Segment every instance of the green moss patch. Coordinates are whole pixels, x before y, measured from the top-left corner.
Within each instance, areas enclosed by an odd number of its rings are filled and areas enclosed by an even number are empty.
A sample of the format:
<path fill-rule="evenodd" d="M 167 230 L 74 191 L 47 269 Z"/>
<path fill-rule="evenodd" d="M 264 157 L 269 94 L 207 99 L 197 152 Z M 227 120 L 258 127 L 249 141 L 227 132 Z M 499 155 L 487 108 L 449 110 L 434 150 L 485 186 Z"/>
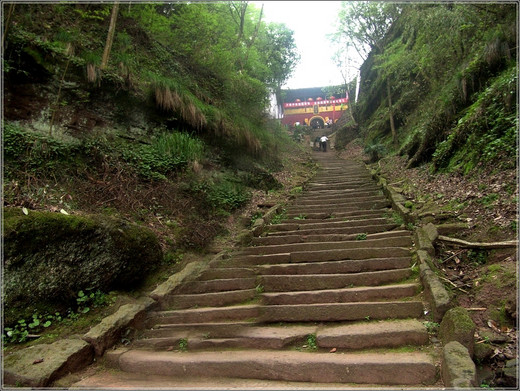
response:
<path fill-rule="evenodd" d="M 162 251 L 154 234 L 147 229 L 110 217 L 94 215 L 88 216 L 75 216 L 49 212 L 29 211 L 26 216 L 21 210 L 6 208 L 4 214 L 4 306 L 5 323 L 10 324 L 25 316 L 30 316 L 34 310 L 45 310 L 74 303 L 80 290 L 93 289 L 107 291 L 136 285 L 162 261 Z"/>

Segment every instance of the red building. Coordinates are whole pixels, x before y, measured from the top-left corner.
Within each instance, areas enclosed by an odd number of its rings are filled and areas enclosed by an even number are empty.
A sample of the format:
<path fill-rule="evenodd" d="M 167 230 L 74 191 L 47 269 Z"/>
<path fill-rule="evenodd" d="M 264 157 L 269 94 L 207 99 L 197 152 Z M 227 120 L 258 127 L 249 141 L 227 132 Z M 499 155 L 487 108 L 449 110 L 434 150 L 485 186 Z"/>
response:
<path fill-rule="evenodd" d="M 283 104 L 283 111 L 282 124 L 291 126 L 300 125 L 307 125 L 316 128 L 323 128 L 328 124 L 335 123 L 340 117 L 343 111 L 348 108 L 348 97 L 337 98 L 333 96 L 326 96 L 321 88 L 312 88 L 293 90 L 287 91 L 285 101 Z"/>

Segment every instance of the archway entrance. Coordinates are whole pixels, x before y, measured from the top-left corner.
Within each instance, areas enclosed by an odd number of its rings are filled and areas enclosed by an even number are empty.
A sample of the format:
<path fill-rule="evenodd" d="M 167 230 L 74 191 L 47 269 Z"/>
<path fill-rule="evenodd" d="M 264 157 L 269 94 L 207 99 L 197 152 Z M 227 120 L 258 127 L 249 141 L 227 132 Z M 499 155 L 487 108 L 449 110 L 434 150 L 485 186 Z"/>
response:
<path fill-rule="evenodd" d="M 319 116 L 314 116 L 316 117 L 312 117 L 310 121 L 310 126 L 314 129 L 320 128 L 323 129 L 325 123 L 323 118 Z"/>

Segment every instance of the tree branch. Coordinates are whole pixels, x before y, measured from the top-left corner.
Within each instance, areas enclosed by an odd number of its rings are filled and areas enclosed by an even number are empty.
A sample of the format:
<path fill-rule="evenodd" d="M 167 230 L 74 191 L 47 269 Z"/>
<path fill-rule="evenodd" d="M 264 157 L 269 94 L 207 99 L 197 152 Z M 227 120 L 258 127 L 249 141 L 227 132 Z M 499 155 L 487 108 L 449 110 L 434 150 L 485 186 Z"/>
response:
<path fill-rule="evenodd" d="M 518 246 L 518 241 L 514 240 L 501 242 L 483 243 L 479 242 L 469 242 L 459 239 L 452 238 L 440 235 L 439 234 L 438 239 L 439 240 L 468 248 L 496 249 L 499 248 L 513 248 Z"/>

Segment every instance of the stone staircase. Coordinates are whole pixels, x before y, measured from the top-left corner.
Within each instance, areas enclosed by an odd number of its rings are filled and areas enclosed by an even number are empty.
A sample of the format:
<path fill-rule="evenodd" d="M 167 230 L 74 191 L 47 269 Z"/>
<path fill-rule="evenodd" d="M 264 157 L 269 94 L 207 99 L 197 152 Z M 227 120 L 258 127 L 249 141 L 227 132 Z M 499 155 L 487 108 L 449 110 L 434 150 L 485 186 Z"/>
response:
<path fill-rule="evenodd" d="M 422 319 L 424 310 L 419 279 L 413 267 L 411 234 L 392 221 L 390 206 L 361 163 L 336 159 L 333 154 L 315 152 L 321 168 L 315 179 L 306 185 L 306 190 L 287 208 L 282 222 L 272 225 L 264 236 L 253 239 L 253 245 L 215 262 L 196 280 L 184 283 L 165 301 L 163 310 L 149 313 L 146 330 L 130 346 L 107 352 L 107 360 L 122 371 L 171 377 L 173 385 L 175 378 L 200 377 L 256 379 L 303 382 L 390 386 L 414 386 L 433 385 L 438 379 L 435 355 Z"/>

